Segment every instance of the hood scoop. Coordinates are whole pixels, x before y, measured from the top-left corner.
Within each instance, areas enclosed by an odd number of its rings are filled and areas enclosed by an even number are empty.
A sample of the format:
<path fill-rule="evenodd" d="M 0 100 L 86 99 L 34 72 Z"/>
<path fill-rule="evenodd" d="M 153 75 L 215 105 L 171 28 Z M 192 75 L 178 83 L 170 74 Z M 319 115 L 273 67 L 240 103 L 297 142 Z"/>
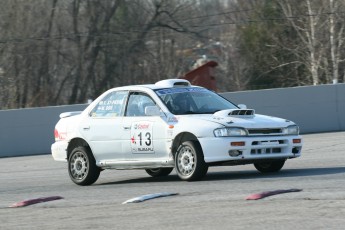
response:
<path fill-rule="evenodd" d="M 222 110 L 217 112 L 212 115 L 215 117 L 227 117 L 231 116 L 232 117 L 236 117 L 249 118 L 254 117 L 255 113 L 255 110 L 251 109 L 230 109 L 226 110 Z"/>

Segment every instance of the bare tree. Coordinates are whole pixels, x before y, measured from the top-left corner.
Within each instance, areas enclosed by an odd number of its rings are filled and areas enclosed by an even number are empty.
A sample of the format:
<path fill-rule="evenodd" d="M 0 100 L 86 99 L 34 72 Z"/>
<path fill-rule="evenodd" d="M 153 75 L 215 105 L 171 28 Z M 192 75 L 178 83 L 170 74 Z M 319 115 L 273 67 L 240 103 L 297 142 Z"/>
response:
<path fill-rule="evenodd" d="M 84 103 L 90 98 L 94 98 L 108 88 L 130 84 L 139 84 L 153 82 L 162 79 L 179 77 L 190 70 L 197 59 L 202 58 L 217 61 L 216 77 L 220 91 L 239 90 L 291 86 L 345 81 L 345 69 L 342 64 L 345 56 L 344 45 L 344 16 L 340 12 L 344 11 L 345 3 L 341 0 L 305 0 L 249 1 L 217 0 L 73 0 L 64 1 L 52 0 L 3 0 L 0 12 L 0 104 L 0 109 L 79 103 Z"/>
<path fill-rule="evenodd" d="M 332 67 L 332 73 L 333 78 L 332 79 L 333 83 L 338 83 L 339 77 L 339 64 L 345 60 L 341 60 L 341 56 L 342 54 L 341 52 L 343 48 L 345 38 L 344 35 L 344 23 L 336 23 L 337 21 L 336 19 L 337 15 L 336 10 L 339 9 L 344 9 L 344 3 L 342 6 L 341 3 L 342 1 L 333 0 L 329 0 L 329 32 L 330 48 Z M 344 83 L 345 81 L 345 73 L 344 75 Z"/>
<path fill-rule="evenodd" d="M 325 21 L 324 13 L 325 6 L 323 1 L 313 1 L 312 5 L 310 0 L 305 0 L 297 2 L 296 1 L 280 0 L 279 2 L 282 9 L 286 18 L 290 23 L 290 24 L 296 31 L 301 42 L 301 46 L 297 49 L 301 50 L 305 46 L 307 52 L 305 56 L 306 60 L 304 63 L 309 70 L 311 75 L 311 81 L 314 86 L 320 83 L 320 78 L 319 73 L 320 65 L 321 61 L 325 54 L 326 50 L 322 33 L 319 32 L 324 31 Z M 303 56 L 300 56 L 301 52 L 295 52 L 299 60 L 303 60 Z"/>

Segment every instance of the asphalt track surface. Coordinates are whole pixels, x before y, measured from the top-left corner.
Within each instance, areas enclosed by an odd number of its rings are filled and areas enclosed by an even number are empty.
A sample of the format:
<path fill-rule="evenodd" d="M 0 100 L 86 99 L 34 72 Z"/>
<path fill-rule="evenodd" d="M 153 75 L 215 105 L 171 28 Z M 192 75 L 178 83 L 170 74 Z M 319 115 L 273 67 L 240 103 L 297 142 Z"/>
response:
<path fill-rule="evenodd" d="M 0 158 L 0 229 L 146 229 L 304 229 L 345 229 L 345 132 L 330 133 L 304 135 L 304 147 L 300 158 L 287 161 L 282 171 L 271 174 L 262 174 L 256 171 L 252 165 L 240 166 L 212 167 L 203 181 L 189 182 L 180 181 L 175 172 L 165 178 L 152 178 L 142 170 L 133 170 L 127 171 L 113 170 L 103 171 L 99 179 L 94 185 L 86 187 L 77 186 L 70 181 L 65 163 L 55 162 L 50 155 L 8 158 Z M 17 208 L 7 208 L 17 201 L 60 195 L 63 199 Z M 121 204 L 127 200 L 134 197 L 161 192 L 169 192 L 180 193 L 177 195 L 154 199 L 139 203 Z M 294 188 L 303 191 L 276 195 L 257 200 L 244 200 L 247 196 L 255 193 Z"/>

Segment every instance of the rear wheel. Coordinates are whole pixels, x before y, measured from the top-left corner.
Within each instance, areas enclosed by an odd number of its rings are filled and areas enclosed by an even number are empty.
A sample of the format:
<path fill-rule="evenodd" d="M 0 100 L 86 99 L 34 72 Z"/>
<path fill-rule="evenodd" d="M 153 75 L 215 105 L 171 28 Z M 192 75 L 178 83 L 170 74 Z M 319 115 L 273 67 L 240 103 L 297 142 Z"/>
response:
<path fill-rule="evenodd" d="M 176 153 L 175 158 L 175 169 L 179 177 L 183 180 L 191 181 L 201 179 L 207 173 L 208 167 L 204 160 L 204 156 L 201 148 L 199 143 L 194 141 L 186 141 L 181 144 Z"/>
<path fill-rule="evenodd" d="M 90 185 L 94 183 L 98 178 L 100 174 L 100 168 L 96 166 L 95 160 L 91 152 L 88 148 L 79 146 L 73 149 L 69 157 L 68 162 L 68 169 L 69 175 L 71 179 L 75 184 L 82 185 Z"/>
<path fill-rule="evenodd" d="M 285 164 L 285 160 L 275 160 L 277 161 L 273 161 L 258 163 L 254 163 L 254 167 L 259 171 L 263 173 L 277 172 L 281 170 L 281 169 L 284 165 Z"/>
<path fill-rule="evenodd" d="M 172 172 L 173 168 L 154 168 L 150 169 L 145 169 L 145 170 L 150 176 L 155 177 L 167 176 Z"/>

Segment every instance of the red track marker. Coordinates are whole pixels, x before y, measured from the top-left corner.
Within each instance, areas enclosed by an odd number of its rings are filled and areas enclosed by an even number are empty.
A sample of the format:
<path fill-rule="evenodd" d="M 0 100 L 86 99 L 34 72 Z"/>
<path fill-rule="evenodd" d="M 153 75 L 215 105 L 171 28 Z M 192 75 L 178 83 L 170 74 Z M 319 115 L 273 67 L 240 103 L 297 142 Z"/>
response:
<path fill-rule="evenodd" d="M 39 203 L 41 203 L 56 200 L 63 199 L 63 197 L 57 196 L 53 196 L 49 197 L 43 197 L 34 199 L 26 200 L 15 203 L 8 207 L 14 208 L 15 207 L 22 207 Z"/>
<path fill-rule="evenodd" d="M 246 196 L 246 200 L 256 200 L 264 198 L 269 196 L 285 193 L 295 192 L 299 192 L 303 190 L 301 189 L 289 189 L 287 190 L 277 190 L 264 192 L 250 195 L 247 198 Z"/>

